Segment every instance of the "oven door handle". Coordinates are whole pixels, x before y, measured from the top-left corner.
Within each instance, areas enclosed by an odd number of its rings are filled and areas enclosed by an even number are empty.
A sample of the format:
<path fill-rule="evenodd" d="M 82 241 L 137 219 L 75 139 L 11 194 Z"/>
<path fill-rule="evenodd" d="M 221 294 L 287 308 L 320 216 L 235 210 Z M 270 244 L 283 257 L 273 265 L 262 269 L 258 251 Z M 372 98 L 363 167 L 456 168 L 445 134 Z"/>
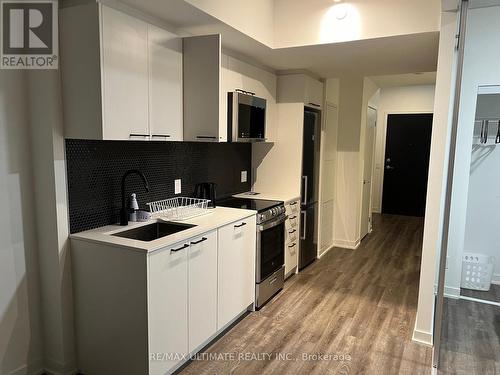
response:
<path fill-rule="evenodd" d="M 287 218 L 287 215 L 281 215 L 281 216 L 274 220 L 263 224 L 258 226 L 258 230 L 261 231 L 263 231 L 272 228 L 281 224 L 285 222 Z"/>

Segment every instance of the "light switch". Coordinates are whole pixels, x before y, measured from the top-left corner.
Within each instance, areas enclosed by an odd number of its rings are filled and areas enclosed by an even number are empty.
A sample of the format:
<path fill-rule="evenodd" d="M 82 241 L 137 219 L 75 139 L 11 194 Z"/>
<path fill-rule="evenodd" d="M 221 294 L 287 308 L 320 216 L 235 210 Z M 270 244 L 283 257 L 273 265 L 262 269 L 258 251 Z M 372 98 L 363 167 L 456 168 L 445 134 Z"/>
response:
<path fill-rule="evenodd" d="M 247 182 L 247 171 L 245 170 L 246 171 L 241 171 L 241 182 L 243 183 Z"/>
<path fill-rule="evenodd" d="M 181 179 L 176 179 L 174 182 L 174 194 L 181 194 Z"/>

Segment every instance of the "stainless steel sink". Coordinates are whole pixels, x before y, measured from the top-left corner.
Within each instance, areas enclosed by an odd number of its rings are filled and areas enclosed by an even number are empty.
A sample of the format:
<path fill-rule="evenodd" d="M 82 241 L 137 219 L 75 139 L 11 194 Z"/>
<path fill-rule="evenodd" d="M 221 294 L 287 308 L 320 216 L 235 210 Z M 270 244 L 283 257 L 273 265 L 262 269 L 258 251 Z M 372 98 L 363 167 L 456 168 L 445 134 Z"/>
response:
<path fill-rule="evenodd" d="M 131 239 L 148 242 L 173 234 L 195 227 L 195 225 L 181 223 L 165 222 L 157 222 L 128 230 L 127 230 L 112 234 L 114 236 Z"/>

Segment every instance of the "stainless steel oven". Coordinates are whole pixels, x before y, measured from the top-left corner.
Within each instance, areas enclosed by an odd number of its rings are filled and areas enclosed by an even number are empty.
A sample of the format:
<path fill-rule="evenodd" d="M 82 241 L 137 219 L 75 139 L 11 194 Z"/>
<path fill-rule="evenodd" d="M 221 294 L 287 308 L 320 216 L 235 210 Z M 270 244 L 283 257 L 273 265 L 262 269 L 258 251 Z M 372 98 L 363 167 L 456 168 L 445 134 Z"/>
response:
<path fill-rule="evenodd" d="M 257 224 L 256 279 L 256 309 L 260 308 L 274 295 L 283 288 L 284 282 L 284 257 L 285 235 L 285 222 L 286 218 L 284 206 L 273 209 L 278 215 L 271 218 L 265 221 L 261 221 Z"/>

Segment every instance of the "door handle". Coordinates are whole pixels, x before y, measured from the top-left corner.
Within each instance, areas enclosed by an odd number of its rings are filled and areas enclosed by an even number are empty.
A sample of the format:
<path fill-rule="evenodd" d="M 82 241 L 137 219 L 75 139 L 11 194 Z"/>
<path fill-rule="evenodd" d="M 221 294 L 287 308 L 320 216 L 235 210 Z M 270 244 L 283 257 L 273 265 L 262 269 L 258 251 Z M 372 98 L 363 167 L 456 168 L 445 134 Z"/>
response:
<path fill-rule="evenodd" d="M 190 246 L 188 245 L 190 244 L 185 244 L 181 247 L 176 249 L 171 249 L 171 252 L 177 252 L 182 250 Z"/>
<path fill-rule="evenodd" d="M 302 230 L 303 228 L 300 239 L 303 240 L 305 240 L 306 236 L 306 222 L 307 224 L 306 216 L 307 212 L 305 211 L 301 211 L 301 215 L 304 214 L 302 222 L 301 220 L 302 226 Z"/>
<path fill-rule="evenodd" d="M 142 134 L 132 133 L 129 135 L 129 139 L 138 138 L 146 139 L 150 138 L 149 134 Z"/>
<path fill-rule="evenodd" d="M 307 204 L 307 199 L 308 191 L 307 193 L 308 180 L 308 176 L 302 176 L 303 183 L 304 189 L 304 194 L 302 203 L 303 205 Z"/>
<path fill-rule="evenodd" d="M 202 237 L 200 240 L 196 241 L 191 241 L 191 245 L 193 245 L 198 244 L 207 240 L 207 238 L 206 237 Z"/>

